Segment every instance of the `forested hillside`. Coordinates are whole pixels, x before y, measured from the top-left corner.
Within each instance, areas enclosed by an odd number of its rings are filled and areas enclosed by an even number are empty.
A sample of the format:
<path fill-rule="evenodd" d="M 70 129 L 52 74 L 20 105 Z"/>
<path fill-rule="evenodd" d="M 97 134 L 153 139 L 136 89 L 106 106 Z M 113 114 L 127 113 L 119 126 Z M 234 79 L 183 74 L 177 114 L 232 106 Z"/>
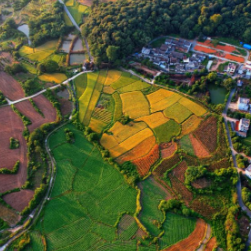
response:
<path fill-rule="evenodd" d="M 121 0 L 116 2 L 93 4 L 91 13 L 82 28 L 83 34 L 88 36 L 88 39 L 91 45 L 91 51 L 95 58 L 97 63 L 104 61 L 115 61 L 124 57 L 148 42 L 155 37 L 164 34 L 176 33 L 181 35 L 182 37 L 191 39 L 199 35 L 213 36 L 215 35 L 226 36 L 242 39 L 246 42 L 251 42 L 251 4 L 249 0 L 213 0 L 209 1 L 193 0 L 176 1 L 172 0 L 127 0 L 129 1 Z"/>

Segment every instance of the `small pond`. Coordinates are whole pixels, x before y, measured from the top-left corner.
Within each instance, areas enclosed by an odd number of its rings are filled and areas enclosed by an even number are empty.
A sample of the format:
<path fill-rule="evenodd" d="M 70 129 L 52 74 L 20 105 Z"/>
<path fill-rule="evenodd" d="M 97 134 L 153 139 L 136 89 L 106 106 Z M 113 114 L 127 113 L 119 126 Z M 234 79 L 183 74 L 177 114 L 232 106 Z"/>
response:
<path fill-rule="evenodd" d="M 83 51 L 84 50 L 82 42 L 83 41 L 79 38 L 78 38 L 73 47 L 73 51 Z"/>
<path fill-rule="evenodd" d="M 85 55 L 83 54 L 71 54 L 70 57 L 70 65 L 77 64 L 83 64 L 85 59 Z"/>
<path fill-rule="evenodd" d="M 208 89 L 210 93 L 211 101 L 212 104 L 216 104 L 215 105 L 224 103 L 225 98 L 227 94 L 227 90 L 223 87 L 217 86 L 213 84 L 209 84 L 211 85 L 208 85 Z"/>
<path fill-rule="evenodd" d="M 61 50 L 67 53 L 69 53 L 70 49 L 71 41 L 65 40 L 67 41 L 63 41 L 62 45 Z"/>
<path fill-rule="evenodd" d="M 22 32 L 27 36 L 28 40 L 28 44 L 31 45 L 31 42 L 29 38 L 29 26 L 26 24 L 24 24 L 20 26 L 19 25 L 18 30 Z"/>

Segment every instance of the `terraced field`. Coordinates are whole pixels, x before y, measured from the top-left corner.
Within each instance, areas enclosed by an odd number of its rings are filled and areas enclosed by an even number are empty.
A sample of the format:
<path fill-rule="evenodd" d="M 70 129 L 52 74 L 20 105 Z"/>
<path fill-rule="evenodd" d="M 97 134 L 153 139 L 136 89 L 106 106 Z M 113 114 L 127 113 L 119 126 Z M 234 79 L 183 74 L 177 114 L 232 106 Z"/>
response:
<path fill-rule="evenodd" d="M 118 251 L 147 250 L 180 250 L 183 245 L 188 250 L 196 250 L 204 239 L 204 234 L 207 228 L 205 221 L 195 218 L 201 215 L 210 220 L 215 213 L 220 211 L 224 202 L 220 196 L 221 191 L 217 191 L 213 194 L 219 203 L 211 201 L 207 193 L 195 194 L 196 185 L 190 191 L 186 185 L 186 173 L 189 167 L 196 168 L 204 163 L 205 158 L 215 157 L 207 170 L 212 172 L 218 169 L 220 159 L 226 158 L 226 143 L 219 134 L 217 117 L 212 114 L 207 113 L 207 109 L 200 104 L 178 93 L 162 88 L 155 89 L 128 73 L 117 70 L 101 70 L 82 75 L 74 80 L 79 106 L 78 116 L 79 122 L 85 126 L 85 132 L 95 133 L 96 139 L 105 150 L 99 151 L 96 144 L 92 144 L 85 138 L 84 133 L 69 123 L 50 136 L 49 141 L 50 148 L 56 162 L 57 173 L 50 199 L 47 204 L 44 211 L 34 229 L 29 232 L 31 243 L 27 245 L 26 250 L 49 250 L 110 250 Z M 182 200 L 180 208 L 169 208 L 166 212 L 160 205 L 171 199 Z M 73 133 L 75 140 L 67 144 L 64 129 L 69 128 Z M 196 184 L 203 179 L 198 179 L 192 183 Z M 197 214 L 192 213 L 188 208 L 193 209 Z M 134 176 L 130 176 L 130 171 Z"/>

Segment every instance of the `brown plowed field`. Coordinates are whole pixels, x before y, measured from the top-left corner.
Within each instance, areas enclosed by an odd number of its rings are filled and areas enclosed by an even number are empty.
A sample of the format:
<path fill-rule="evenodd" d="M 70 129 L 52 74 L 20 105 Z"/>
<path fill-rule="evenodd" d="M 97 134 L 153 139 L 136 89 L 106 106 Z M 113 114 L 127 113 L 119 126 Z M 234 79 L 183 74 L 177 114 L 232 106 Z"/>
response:
<path fill-rule="evenodd" d="M 23 90 L 20 84 L 11 76 L 4 72 L 0 72 L 0 89 L 7 98 L 11 100 L 17 100 L 23 98 L 25 95 Z"/>
<path fill-rule="evenodd" d="M 211 181 L 205 178 L 200 178 L 192 182 L 192 186 L 197 189 L 202 189 L 207 187 L 211 185 Z"/>
<path fill-rule="evenodd" d="M 198 158 L 202 158 L 209 157 L 210 155 L 210 154 L 204 147 L 199 140 L 197 140 L 191 133 L 189 136 L 191 142 L 194 149 L 195 154 Z"/>
<path fill-rule="evenodd" d="M 207 226 L 207 224 L 202 219 L 198 219 L 196 223 L 196 227 L 194 231 L 185 239 L 164 250 L 165 251 L 179 251 L 183 250 L 188 251 L 194 251 L 199 246 L 201 241 L 203 240 Z"/>
<path fill-rule="evenodd" d="M 29 202 L 32 198 L 34 194 L 35 193 L 31 190 L 21 190 L 21 191 L 8 194 L 3 197 L 4 201 L 11 206 L 11 207 L 20 212 L 27 206 L 28 206 Z"/>
<path fill-rule="evenodd" d="M 18 222 L 19 220 L 20 222 L 21 217 L 19 214 L 12 209 L 9 208 L 1 204 L 0 205 L 0 218 L 1 218 L 8 223 L 11 227 L 15 226 Z"/>
<path fill-rule="evenodd" d="M 182 161 L 179 165 L 172 170 L 172 175 L 179 179 L 180 181 L 184 183 L 185 181 L 185 173 L 187 169 L 187 165 L 185 161 Z"/>
<path fill-rule="evenodd" d="M 55 109 L 49 101 L 43 95 L 39 95 L 33 99 L 36 105 L 37 105 L 44 115 L 44 117 L 43 117 L 37 112 L 36 111 L 32 105 L 29 100 L 26 100 L 16 104 L 15 107 L 23 114 L 31 120 L 32 124 L 28 126 L 29 131 L 31 132 L 35 129 L 46 123 L 55 121 L 56 119 L 56 111 Z"/>
<path fill-rule="evenodd" d="M 177 148 L 177 144 L 174 142 L 173 141 L 170 145 L 163 149 L 161 149 L 161 156 L 164 160 L 164 158 L 168 158 L 170 157 L 176 152 Z"/>
<path fill-rule="evenodd" d="M 26 146 L 26 142 L 22 135 L 24 128 L 23 124 L 20 118 L 12 111 L 11 107 L 2 107 L 0 110 L 0 142 L 0 168 L 6 167 L 4 168 L 12 169 L 15 163 L 19 160 L 20 162 L 19 170 L 18 174 L 12 175 L 0 174 L 0 193 L 13 189 L 17 187 L 21 187 L 25 183 L 26 179 L 27 172 L 26 168 L 27 164 L 27 159 L 26 154 L 27 150 Z M 19 148 L 13 150 L 9 149 L 10 140 L 9 142 L 10 137 L 14 137 L 14 138 L 19 140 L 20 144 Z"/>
<path fill-rule="evenodd" d="M 61 110 L 62 116 L 64 116 L 70 114 L 72 109 L 72 105 L 71 101 L 70 101 L 66 99 L 63 98 L 59 99 L 59 101 L 61 106 Z"/>
<path fill-rule="evenodd" d="M 217 245 L 216 237 L 214 237 L 210 239 L 207 244 L 204 250 L 205 251 L 212 251 Z"/>

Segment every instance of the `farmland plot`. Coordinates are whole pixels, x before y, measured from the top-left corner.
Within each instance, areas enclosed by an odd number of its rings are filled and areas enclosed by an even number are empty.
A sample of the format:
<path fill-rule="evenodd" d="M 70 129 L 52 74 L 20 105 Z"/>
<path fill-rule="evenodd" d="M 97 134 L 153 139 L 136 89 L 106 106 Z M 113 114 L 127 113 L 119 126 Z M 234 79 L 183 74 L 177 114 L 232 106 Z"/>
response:
<path fill-rule="evenodd" d="M 23 98 L 25 95 L 23 90 L 21 86 L 13 77 L 2 71 L 0 73 L 0 89 L 7 98 L 11 100 L 17 100 Z"/>
<path fill-rule="evenodd" d="M 140 80 L 136 77 L 127 72 L 122 72 L 122 73 L 118 79 L 119 80 L 114 81 L 111 85 L 112 88 L 116 90 L 131 84 L 132 83 L 137 81 Z"/>
<path fill-rule="evenodd" d="M 145 97 L 142 92 L 138 91 L 134 91 L 134 92 L 125 93 L 120 95 L 122 102 L 123 109 L 123 113 L 133 119 L 136 119 L 140 117 L 149 115 L 150 114 L 149 109 L 149 105 Z"/>
<path fill-rule="evenodd" d="M 136 191 L 127 185 L 118 171 L 103 161 L 101 155 L 98 150 L 94 147 L 84 138 L 83 134 L 72 126 L 68 124 L 67 128 L 74 132 L 76 141 L 72 144 L 64 142 L 63 136 L 65 137 L 63 131 L 65 127 L 61 128 L 59 132 L 53 134 L 49 140 L 52 148 L 52 152 L 58 165 L 58 172 L 54 187 L 53 186 L 52 196 L 56 196 L 50 201 L 46 207 L 43 219 L 44 232 L 48 241 L 47 246 L 48 250 L 60 249 L 61 250 L 71 250 L 80 248 L 84 250 L 90 250 L 95 247 L 101 249 L 105 245 L 114 246 L 111 242 L 116 239 L 116 230 L 114 226 L 121 213 L 126 211 L 131 214 L 135 212 Z M 137 231 L 137 227 L 133 224 L 124 234 L 120 235 L 121 239 L 116 241 L 116 247 L 123 246 L 123 241 L 127 241 L 130 248 L 136 247 L 136 243 L 130 240 L 131 236 Z M 67 189 L 69 192 L 64 194 Z M 63 195 L 58 197 L 59 193 Z M 77 173 L 74 175 L 75 169 Z"/>

